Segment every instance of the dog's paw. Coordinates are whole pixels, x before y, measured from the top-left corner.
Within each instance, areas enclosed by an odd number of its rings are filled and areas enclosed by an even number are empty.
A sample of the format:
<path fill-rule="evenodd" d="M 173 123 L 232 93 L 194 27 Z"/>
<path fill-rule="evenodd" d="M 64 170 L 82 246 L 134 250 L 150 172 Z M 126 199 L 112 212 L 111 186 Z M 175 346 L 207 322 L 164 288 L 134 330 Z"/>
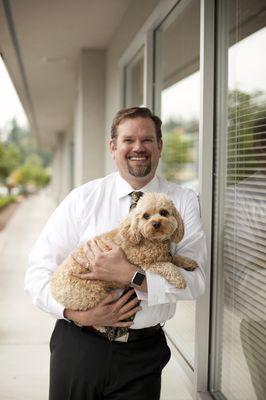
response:
<path fill-rule="evenodd" d="M 181 274 L 178 276 L 172 276 L 170 280 L 169 278 L 169 282 L 175 286 L 176 288 L 181 289 L 185 289 L 187 286 L 185 279 L 181 276 Z"/>
<path fill-rule="evenodd" d="M 189 271 L 194 271 L 197 267 L 198 269 L 198 265 L 196 261 L 192 260 L 188 260 L 185 266 L 185 269 Z"/>

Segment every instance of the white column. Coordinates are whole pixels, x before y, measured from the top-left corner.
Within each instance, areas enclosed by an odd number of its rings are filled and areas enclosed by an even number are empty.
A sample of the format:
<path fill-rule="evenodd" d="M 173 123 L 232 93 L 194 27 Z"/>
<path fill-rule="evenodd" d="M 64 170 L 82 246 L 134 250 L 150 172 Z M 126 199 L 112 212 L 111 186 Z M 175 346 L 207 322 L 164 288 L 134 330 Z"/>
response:
<path fill-rule="evenodd" d="M 105 50 L 83 50 L 81 54 L 81 59 L 78 82 L 78 89 L 74 122 L 74 186 L 82 184 L 90 180 L 102 177 L 104 173 L 104 150 L 105 142 L 104 142 L 105 118 Z"/>
<path fill-rule="evenodd" d="M 56 145 L 54 149 L 54 155 L 52 168 L 53 172 L 52 177 L 52 182 L 51 186 L 52 190 L 52 194 L 58 204 L 70 191 L 73 187 L 73 175 L 72 136 L 70 132 L 68 134 L 61 132 L 57 134 Z"/>

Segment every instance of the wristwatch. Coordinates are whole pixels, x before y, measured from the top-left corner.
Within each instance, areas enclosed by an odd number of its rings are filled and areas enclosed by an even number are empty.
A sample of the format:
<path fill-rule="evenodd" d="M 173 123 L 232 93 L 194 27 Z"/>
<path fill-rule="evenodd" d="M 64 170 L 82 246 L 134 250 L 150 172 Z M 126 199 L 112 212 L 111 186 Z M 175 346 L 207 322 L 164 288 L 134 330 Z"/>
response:
<path fill-rule="evenodd" d="M 139 289 L 143 282 L 146 276 L 144 271 L 136 271 L 133 276 L 130 282 L 130 285 L 131 287 Z"/>

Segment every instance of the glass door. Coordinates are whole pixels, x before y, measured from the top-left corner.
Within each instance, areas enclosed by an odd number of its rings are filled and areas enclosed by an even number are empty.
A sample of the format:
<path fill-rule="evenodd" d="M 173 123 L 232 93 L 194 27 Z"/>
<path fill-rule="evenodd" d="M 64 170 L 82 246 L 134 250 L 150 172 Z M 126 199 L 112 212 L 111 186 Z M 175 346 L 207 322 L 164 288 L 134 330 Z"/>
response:
<path fill-rule="evenodd" d="M 172 11 L 155 31 L 155 111 L 161 115 L 163 126 L 163 135 L 164 147 L 161 166 L 163 176 L 169 180 L 198 191 L 198 149 L 199 127 L 200 93 L 199 57 L 200 49 L 200 2 L 196 0 L 187 2 L 180 1 Z M 167 322 L 165 329 L 169 337 L 192 369 L 194 365 L 195 321 L 195 301 L 182 301 L 177 304 L 177 310 L 174 318 Z"/>
<path fill-rule="evenodd" d="M 215 258 L 216 260 L 214 282 L 217 289 L 214 296 L 213 316 L 216 320 L 213 325 L 212 341 L 211 389 L 218 399 L 225 398 L 229 400 L 266 400 L 266 216 L 266 50 L 266 10 L 265 1 L 255 0 L 251 2 L 244 0 L 220 0 L 218 16 L 218 64 L 220 68 L 217 85 L 218 89 L 218 102 L 222 97 L 225 101 L 217 110 L 216 179 L 215 197 L 216 201 L 215 236 Z"/>

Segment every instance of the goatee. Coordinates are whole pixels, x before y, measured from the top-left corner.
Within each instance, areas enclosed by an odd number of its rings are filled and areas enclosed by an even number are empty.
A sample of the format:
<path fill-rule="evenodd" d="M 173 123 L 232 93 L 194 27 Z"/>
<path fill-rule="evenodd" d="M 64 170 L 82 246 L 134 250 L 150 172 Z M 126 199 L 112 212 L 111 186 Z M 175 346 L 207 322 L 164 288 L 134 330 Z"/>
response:
<path fill-rule="evenodd" d="M 151 163 L 147 164 L 149 165 L 141 166 L 133 166 L 128 164 L 128 170 L 131 175 L 135 177 L 144 177 L 148 175 L 151 171 Z"/>

